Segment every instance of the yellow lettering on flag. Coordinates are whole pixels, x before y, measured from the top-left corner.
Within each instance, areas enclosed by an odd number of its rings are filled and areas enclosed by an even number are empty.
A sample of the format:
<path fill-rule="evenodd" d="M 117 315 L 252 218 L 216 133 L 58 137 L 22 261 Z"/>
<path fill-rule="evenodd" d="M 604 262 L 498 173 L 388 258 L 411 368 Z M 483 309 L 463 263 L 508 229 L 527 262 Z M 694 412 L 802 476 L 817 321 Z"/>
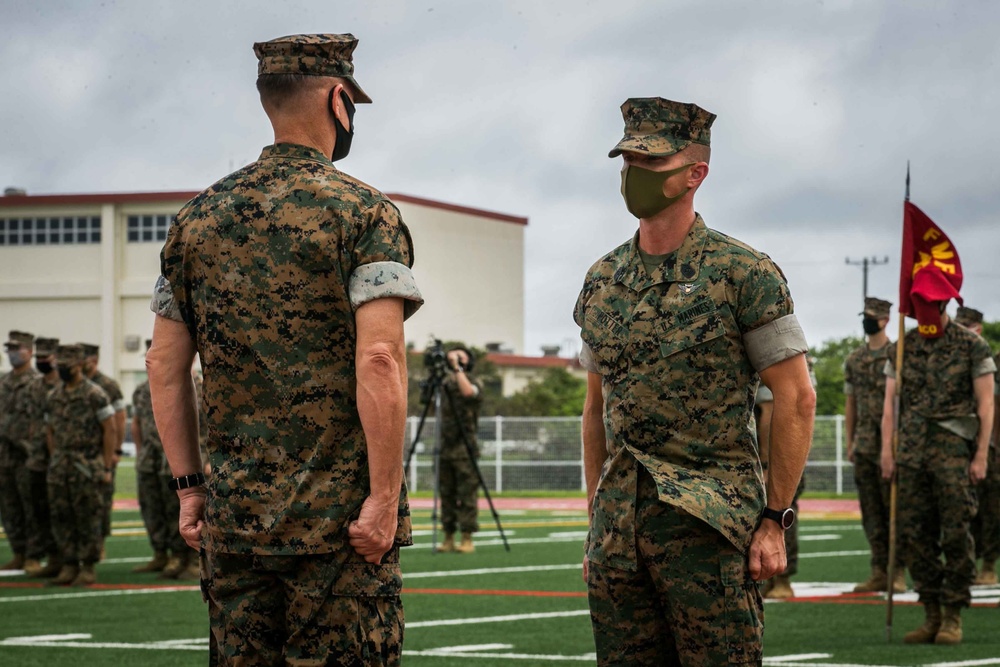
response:
<path fill-rule="evenodd" d="M 957 274 L 957 268 L 955 264 L 945 260 L 950 260 L 955 257 L 955 253 L 952 249 L 949 242 L 945 241 L 932 247 L 930 253 L 919 252 L 919 260 L 914 264 L 913 271 L 913 276 L 921 269 L 931 264 L 938 268 L 943 272 L 953 275 Z M 936 230 L 929 230 L 925 236 L 925 240 L 935 231 L 935 237 L 939 236 Z"/>
<path fill-rule="evenodd" d="M 941 236 L 941 231 L 935 228 L 931 228 L 926 231 L 923 237 L 923 241 L 936 240 Z"/>

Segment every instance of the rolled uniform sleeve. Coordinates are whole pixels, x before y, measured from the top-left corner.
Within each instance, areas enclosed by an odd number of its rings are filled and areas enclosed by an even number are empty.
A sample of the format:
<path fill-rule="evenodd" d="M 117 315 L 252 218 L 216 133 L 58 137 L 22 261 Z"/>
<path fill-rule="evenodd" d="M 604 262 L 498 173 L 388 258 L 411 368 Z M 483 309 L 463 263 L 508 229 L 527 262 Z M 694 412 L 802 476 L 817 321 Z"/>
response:
<path fill-rule="evenodd" d="M 355 310 L 363 304 L 376 299 L 394 297 L 404 299 L 404 320 L 413 315 L 424 302 L 411 269 L 413 262 L 413 248 L 411 236 L 396 207 L 388 200 L 381 200 L 365 211 L 363 227 L 353 248 L 353 268 L 349 281 L 349 293 L 351 304 Z"/>
<path fill-rule="evenodd" d="M 183 322 L 183 319 L 174 297 L 172 288 L 169 282 L 165 277 L 161 275 L 157 279 L 150 304 L 150 310 L 157 315 L 178 322 Z"/>
<path fill-rule="evenodd" d="M 597 364 L 589 345 L 584 341 L 581 340 L 581 351 L 579 355 L 579 361 L 582 367 L 589 372 L 598 373 L 599 371 Z"/>
<path fill-rule="evenodd" d="M 737 317 L 748 357 L 755 370 L 759 372 L 777 363 L 807 352 L 808 348 L 804 333 L 794 313 L 794 305 L 784 277 L 779 268 L 767 257 L 757 262 L 751 269 L 743 282 L 739 297 Z"/>

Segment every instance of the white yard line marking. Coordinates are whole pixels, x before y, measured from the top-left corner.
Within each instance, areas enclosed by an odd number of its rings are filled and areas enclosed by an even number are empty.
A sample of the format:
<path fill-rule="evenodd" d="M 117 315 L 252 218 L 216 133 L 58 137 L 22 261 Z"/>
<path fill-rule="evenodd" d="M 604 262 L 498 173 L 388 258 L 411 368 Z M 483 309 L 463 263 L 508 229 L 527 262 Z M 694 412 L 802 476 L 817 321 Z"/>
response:
<path fill-rule="evenodd" d="M 481 531 L 476 533 L 476 537 L 487 537 L 496 538 L 500 537 L 499 531 Z M 429 537 L 433 534 L 433 530 L 412 530 L 412 537 Z M 509 536 L 517 533 L 514 529 L 509 531 L 505 531 L 505 535 Z M 439 535 L 443 535 L 443 530 L 439 530 L 437 534 Z"/>
<path fill-rule="evenodd" d="M 499 653 L 453 653 L 437 650 L 425 650 L 421 651 L 409 650 L 402 650 L 403 656 L 422 657 L 459 658 L 467 659 L 478 658 L 542 661 L 575 661 L 592 663 L 596 662 L 596 654 L 586 654 L 578 656 L 534 654 Z"/>
<path fill-rule="evenodd" d="M 405 623 L 406 629 L 463 625 L 505 622 L 581 616 L 590 614 L 589 609 L 558 612 L 534 613 L 511 615 L 471 618 L 443 619 L 434 621 L 410 622 Z"/>
<path fill-rule="evenodd" d="M 805 660 L 826 659 L 833 657 L 832 654 L 816 653 L 810 654 L 798 654 L 765 658 L 764 661 L 776 664 Z"/>
<path fill-rule="evenodd" d="M 863 526 L 858 522 L 853 523 L 846 523 L 841 525 L 835 524 L 823 524 L 819 525 L 805 524 L 800 524 L 798 529 L 800 533 L 805 532 L 843 531 L 851 531 L 862 530 Z"/>
<path fill-rule="evenodd" d="M 1000 657 L 952 662 L 933 663 L 922 666 L 924 667 L 973 667 L 987 665 L 1000 665 Z"/>
<path fill-rule="evenodd" d="M 174 586 L 170 587 L 141 589 L 107 590 L 84 591 L 76 593 L 48 594 L 4 597 L 0 595 L 0 603 L 45 601 L 63 599 L 124 596 L 131 595 L 166 593 L 201 590 L 199 586 Z"/>
<path fill-rule="evenodd" d="M 127 649 L 158 650 L 175 650 L 206 651 L 208 639 L 204 638 L 185 640 L 173 640 L 154 642 L 138 643 L 74 641 L 93 638 L 91 634 L 72 634 L 70 635 L 46 635 L 31 637 L 10 638 L 0 641 L 0 646 L 72 648 Z"/>
<path fill-rule="evenodd" d="M 818 558 L 833 557 L 856 556 L 866 556 L 870 555 L 870 550 L 853 550 L 851 551 L 840 551 L 818 552 L 809 553 L 809 552 L 799 552 L 799 558 Z"/>
<path fill-rule="evenodd" d="M 799 535 L 798 540 L 802 542 L 809 541 L 821 541 L 838 540 L 842 538 L 842 536 L 838 534 L 811 534 L 807 535 Z"/>
<path fill-rule="evenodd" d="M 463 576 L 476 576 L 480 575 L 551 571 L 564 570 L 578 570 L 582 568 L 582 563 L 577 563 L 550 565 L 528 566 L 517 566 L 493 568 L 485 568 L 461 570 L 447 570 L 420 572 L 403 572 L 404 583 L 412 579 Z"/>
<path fill-rule="evenodd" d="M 470 645 L 443 647 L 432 650 L 445 653 L 490 651 L 501 650 L 508 650 L 514 647 L 510 644 L 483 644 L 479 645 Z"/>

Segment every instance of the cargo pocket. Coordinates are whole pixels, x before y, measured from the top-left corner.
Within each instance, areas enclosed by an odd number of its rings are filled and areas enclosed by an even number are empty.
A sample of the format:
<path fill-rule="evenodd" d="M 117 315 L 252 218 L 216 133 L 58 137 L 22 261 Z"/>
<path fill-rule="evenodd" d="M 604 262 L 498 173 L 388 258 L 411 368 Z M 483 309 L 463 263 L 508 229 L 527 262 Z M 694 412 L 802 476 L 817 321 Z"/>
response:
<path fill-rule="evenodd" d="M 740 553 L 720 556 L 721 581 L 724 589 L 724 617 L 729 665 L 759 664 L 762 659 L 763 603 L 757 584 L 750 580 L 747 571 L 746 557 Z"/>

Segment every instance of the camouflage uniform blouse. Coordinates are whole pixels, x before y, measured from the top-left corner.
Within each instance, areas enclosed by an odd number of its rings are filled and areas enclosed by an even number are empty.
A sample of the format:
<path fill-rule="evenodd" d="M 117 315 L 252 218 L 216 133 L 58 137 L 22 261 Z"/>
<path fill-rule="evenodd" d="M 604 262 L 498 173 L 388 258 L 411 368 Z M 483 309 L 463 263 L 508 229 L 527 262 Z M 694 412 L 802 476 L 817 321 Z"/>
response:
<path fill-rule="evenodd" d="M 135 466 L 137 472 L 149 474 L 165 474 L 170 472 L 163 451 L 163 447 L 154 420 L 149 382 L 147 381 L 137 387 L 133 393 L 132 402 L 134 412 L 140 423 L 141 445 L 138 450 Z"/>
<path fill-rule="evenodd" d="M 89 379 L 103 389 L 108 396 L 115 413 L 125 411 L 125 406 L 124 395 L 117 381 L 98 371 Z"/>
<path fill-rule="evenodd" d="M 53 452 L 50 466 L 55 466 L 70 458 L 97 459 L 101 457 L 103 449 L 103 432 L 102 423 L 113 416 L 115 411 L 106 392 L 91 381 L 85 379 L 72 389 L 67 384 L 61 384 L 49 394 L 47 412 L 47 422 L 53 434 Z"/>
<path fill-rule="evenodd" d="M 706 227 L 699 215 L 682 246 L 649 276 L 637 253 L 638 235 L 597 262 L 588 273 L 574 313 L 584 344 L 581 361 L 587 370 L 601 375 L 608 454 L 595 497 L 589 557 L 601 564 L 628 570 L 636 567 L 634 512 L 638 462 L 654 477 L 660 499 L 704 520 L 739 548 L 745 551 L 766 502 L 752 413 L 758 378 L 756 371 L 806 351 L 805 339 L 793 313 L 793 303 L 782 274 L 767 256 Z"/>
<path fill-rule="evenodd" d="M 482 389 L 479 382 L 469 378 L 470 382 L 479 390 L 475 396 L 466 398 L 462 395 L 453 372 L 442 381 L 442 388 L 451 395 L 454 412 L 450 408 L 447 396 L 442 396 L 442 442 L 440 455 L 442 459 L 466 459 L 468 454 L 462 439 L 462 431 L 458 430 L 460 425 L 476 457 L 480 456 L 477 436 L 479 411 L 482 403 Z"/>
<path fill-rule="evenodd" d="M 382 297 L 403 297 L 407 317 L 423 302 L 410 270 L 413 261 L 411 237 L 395 206 L 382 193 L 343 173 L 317 150 L 290 143 L 266 147 L 257 161 L 223 179 L 186 204 L 171 227 L 161 255 L 161 274 L 151 308 L 158 314 L 186 324 L 202 360 L 211 472 L 206 510 L 207 548 L 219 552 L 268 555 L 304 555 L 338 551 L 347 543 L 347 525 L 357 514 L 370 489 L 366 444 L 356 404 L 356 307 Z M 410 525 L 405 486 L 400 495 L 397 542 L 410 543 Z"/>
<path fill-rule="evenodd" d="M 884 370 L 889 348 L 893 347 L 891 342 L 879 349 L 871 350 L 866 343 L 854 350 L 847 358 L 844 365 L 844 392 L 846 396 L 854 396 L 856 413 L 855 428 L 855 453 L 878 459 L 881 449 L 881 422 L 885 397 L 886 378 Z"/>
<path fill-rule="evenodd" d="M 30 388 L 34 380 L 42 376 L 37 370 L 31 368 L 21 373 L 9 372 L 0 379 L 0 466 L 20 465 L 20 461 L 30 453 L 32 428 L 31 415 L 31 395 Z"/>
<path fill-rule="evenodd" d="M 904 357 L 900 398 L 900 438 L 896 460 L 902 464 L 920 464 L 928 453 L 926 445 L 929 441 L 929 427 L 932 423 L 969 441 L 975 440 L 979 426 L 973 380 L 983 375 L 995 373 L 996 368 L 989 345 L 983 338 L 961 326 L 949 321 L 942 337 L 930 339 L 920 336 L 916 329 L 909 330 L 905 336 Z M 895 377 L 896 343 L 888 345 L 888 356 L 885 367 L 885 375 Z"/>
<path fill-rule="evenodd" d="M 48 398 L 51 392 L 63 384 L 57 377 L 51 384 L 44 376 L 40 375 L 31 383 L 29 390 L 31 429 L 31 445 L 26 465 L 31 471 L 43 472 L 48 468 L 49 456 L 46 428 L 46 416 L 48 408 Z"/>

